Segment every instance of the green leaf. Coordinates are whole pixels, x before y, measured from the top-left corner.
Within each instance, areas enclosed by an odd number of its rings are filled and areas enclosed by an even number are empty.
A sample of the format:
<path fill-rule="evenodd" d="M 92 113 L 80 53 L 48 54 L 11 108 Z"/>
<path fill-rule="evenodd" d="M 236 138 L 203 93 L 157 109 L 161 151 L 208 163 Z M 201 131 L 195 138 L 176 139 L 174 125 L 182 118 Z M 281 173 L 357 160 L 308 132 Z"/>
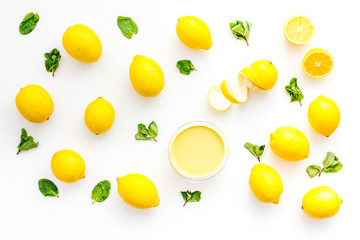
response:
<path fill-rule="evenodd" d="M 93 204 L 96 202 L 101 202 L 105 201 L 108 197 L 110 193 L 111 185 L 111 184 L 108 180 L 104 180 L 100 182 L 93 188 L 91 196 L 91 197 L 93 201 L 94 199 Z"/>
<path fill-rule="evenodd" d="M 39 142 L 34 142 L 34 140 L 32 136 L 28 136 L 26 130 L 23 128 L 22 127 L 21 133 L 20 142 L 18 146 L 17 145 L 18 150 L 17 154 L 21 153 L 19 152 L 30 150 L 30 149 L 38 147 Z"/>
<path fill-rule="evenodd" d="M 292 78 L 290 81 L 289 85 L 285 86 L 285 89 L 289 94 L 291 98 L 290 101 L 292 102 L 299 101 L 299 102 L 301 106 L 301 101 L 304 97 L 303 93 L 302 92 L 298 86 L 297 83 L 297 78 Z"/>
<path fill-rule="evenodd" d="M 338 161 L 338 158 L 331 152 L 327 152 L 326 158 L 323 161 L 323 166 L 326 168 L 330 166 L 336 161 Z"/>
<path fill-rule="evenodd" d="M 57 69 L 59 65 L 59 62 L 61 58 L 60 52 L 55 48 L 49 52 L 44 54 L 45 58 L 45 67 L 47 72 L 52 72 L 53 78 L 54 76 L 54 74 Z"/>
<path fill-rule="evenodd" d="M 192 192 L 188 190 L 186 191 L 180 192 L 185 202 L 183 206 L 184 206 L 189 202 L 199 202 L 201 199 L 201 193 L 200 191 L 196 191 Z"/>
<path fill-rule="evenodd" d="M 152 137 L 148 137 L 147 135 L 144 135 L 140 133 L 138 133 L 135 135 L 135 139 L 138 140 L 152 140 Z"/>
<path fill-rule="evenodd" d="M 196 71 L 195 67 L 193 65 L 190 60 L 179 60 L 176 65 L 176 66 L 179 70 L 181 74 L 188 75 L 193 71 L 195 70 Z"/>
<path fill-rule="evenodd" d="M 341 170 L 343 166 L 343 164 L 341 162 L 337 161 L 336 160 L 333 164 L 326 168 L 324 170 L 325 173 L 335 173 Z"/>
<path fill-rule="evenodd" d="M 122 33 L 126 38 L 131 39 L 133 35 L 138 33 L 138 28 L 134 21 L 130 18 L 128 17 L 118 16 L 117 20 L 117 24 Z"/>
<path fill-rule="evenodd" d="M 245 25 L 243 21 L 236 20 L 236 22 L 234 23 L 230 23 L 230 29 L 236 39 L 243 40 L 245 41 L 248 46 L 249 44 L 248 42 L 249 38 L 250 32 L 252 25 L 250 22 L 246 21 L 245 20 Z"/>
<path fill-rule="evenodd" d="M 311 178 L 312 178 L 319 174 L 321 170 L 321 167 L 317 165 L 311 165 L 307 167 L 306 171 L 310 177 Z"/>
<path fill-rule="evenodd" d="M 28 13 L 24 18 L 22 22 L 20 23 L 19 27 L 19 31 L 22 35 L 26 35 L 30 33 L 34 30 L 36 26 L 38 21 L 39 21 L 39 16 L 36 12 L 36 14 L 32 13 Z"/>
<path fill-rule="evenodd" d="M 149 135 L 154 138 L 158 136 L 158 128 L 155 122 L 153 120 L 149 125 L 148 130 L 149 128 Z"/>
<path fill-rule="evenodd" d="M 38 186 L 41 193 L 45 196 L 49 196 L 60 197 L 58 196 L 59 192 L 57 187 L 51 180 L 47 179 L 40 179 L 38 182 Z"/>
<path fill-rule="evenodd" d="M 149 132 L 145 125 L 141 123 L 142 124 L 138 124 L 138 132 L 142 134 L 142 135 L 146 135 L 145 136 L 149 134 Z"/>
<path fill-rule="evenodd" d="M 245 148 L 248 149 L 260 162 L 260 158 L 264 151 L 265 147 L 265 145 L 257 146 L 259 145 L 254 145 L 249 142 L 246 142 L 244 145 Z"/>

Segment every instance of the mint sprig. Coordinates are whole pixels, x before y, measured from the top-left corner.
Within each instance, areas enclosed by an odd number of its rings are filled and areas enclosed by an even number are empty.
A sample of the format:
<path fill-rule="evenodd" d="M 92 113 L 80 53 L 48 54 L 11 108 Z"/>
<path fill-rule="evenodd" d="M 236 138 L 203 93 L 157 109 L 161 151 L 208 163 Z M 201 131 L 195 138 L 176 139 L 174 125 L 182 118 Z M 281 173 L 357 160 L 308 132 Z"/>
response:
<path fill-rule="evenodd" d="M 176 65 L 176 66 L 179 70 L 181 74 L 188 75 L 193 71 L 197 71 L 190 60 L 179 60 Z"/>
<path fill-rule="evenodd" d="M 199 202 L 201 199 L 201 193 L 200 191 L 196 191 L 192 192 L 188 190 L 186 191 L 184 191 L 180 192 L 185 202 L 184 202 L 183 206 L 184 206 L 189 202 Z"/>
<path fill-rule="evenodd" d="M 138 132 L 135 136 L 135 139 L 138 140 L 152 140 L 156 142 L 157 142 L 156 138 L 158 135 L 158 128 L 155 122 L 153 121 L 149 124 L 148 128 L 143 124 L 142 123 L 138 124 Z"/>
<path fill-rule="evenodd" d="M 243 21 L 236 20 L 236 22 L 234 23 L 230 23 L 230 28 L 233 34 L 236 39 L 243 40 L 245 41 L 248 46 L 249 44 L 249 38 L 250 32 L 252 25 L 253 24 L 247 21 L 243 22 Z"/>
<path fill-rule="evenodd" d="M 54 74 L 57 69 L 59 65 L 59 62 L 61 58 L 60 52 L 55 48 L 49 52 L 44 54 L 45 60 L 45 67 L 47 72 L 52 72 L 52 76 L 54 77 Z"/>
<path fill-rule="evenodd" d="M 343 165 L 339 160 L 332 152 L 328 152 L 325 159 L 323 161 L 323 168 L 322 168 L 318 165 L 311 165 L 307 167 L 306 171 L 310 177 L 311 178 L 312 178 L 318 175 L 320 177 L 323 172 L 328 173 L 335 173 L 341 170 L 343 166 Z"/>
<path fill-rule="evenodd" d="M 292 78 L 290 81 L 289 85 L 285 86 L 285 89 L 289 94 L 291 98 L 290 101 L 291 102 L 299 101 L 301 107 L 302 105 L 301 101 L 304 97 L 304 96 L 302 92 L 298 86 L 297 83 L 297 78 Z"/>
<path fill-rule="evenodd" d="M 246 142 L 244 145 L 244 147 L 250 151 L 250 153 L 252 153 L 258 160 L 260 163 L 260 158 L 264 151 L 265 147 L 265 145 L 263 145 L 259 146 L 255 144 L 256 145 L 251 144 L 250 142 Z"/>
<path fill-rule="evenodd" d="M 28 136 L 27 133 L 27 132 L 23 127 L 21 131 L 20 142 L 18 146 L 17 145 L 18 150 L 17 155 L 21 152 L 23 151 L 27 151 L 33 148 L 37 148 L 39 143 L 39 142 L 36 143 L 33 138 L 32 136 Z"/>

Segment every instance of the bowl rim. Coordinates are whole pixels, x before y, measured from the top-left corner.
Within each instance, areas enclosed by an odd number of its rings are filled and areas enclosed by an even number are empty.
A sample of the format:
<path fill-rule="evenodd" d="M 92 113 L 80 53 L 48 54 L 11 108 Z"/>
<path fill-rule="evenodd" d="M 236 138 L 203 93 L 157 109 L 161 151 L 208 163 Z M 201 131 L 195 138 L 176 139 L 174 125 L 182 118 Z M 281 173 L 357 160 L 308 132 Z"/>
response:
<path fill-rule="evenodd" d="M 177 128 L 177 129 L 172 135 L 169 142 L 168 147 L 168 159 L 173 170 L 181 177 L 189 181 L 194 182 L 201 182 L 209 180 L 213 178 L 219 174 L 227 163 L 229 154 L 229 148 L 227 140 L 224 134 L 217 126 L 212 123 L 205 121 L 199 120 L 195 120 L 197 121 L 191 121 L 184 124 Z M 177 168 L 173 162 L 171 156 L 171 150 L 173 143 L 177 136 L 185 130 L 196 126 L 200 126 L 207 127 L 216 132 L 220 137 L 224 145 L 225 151 L 223 160 L 220 166 L 215 170 L 207 175 L 198 177 L 196 177 L 189 175 L 178 169 Z"/>

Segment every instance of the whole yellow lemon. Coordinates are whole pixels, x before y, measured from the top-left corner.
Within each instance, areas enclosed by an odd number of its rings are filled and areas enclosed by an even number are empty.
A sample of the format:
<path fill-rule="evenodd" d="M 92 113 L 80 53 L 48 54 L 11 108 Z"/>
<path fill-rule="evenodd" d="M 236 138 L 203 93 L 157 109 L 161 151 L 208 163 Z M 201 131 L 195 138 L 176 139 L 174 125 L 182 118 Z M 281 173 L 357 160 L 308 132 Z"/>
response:
<path fill-rule="evenodd" d="M 310 152 L 309 142 L 306 136 L 299 130 L 292 127 L 287 126 L 278 128 L 275 132 L 270 134 L 270 146 L 273 152 L 279 157 L 285 160 L 292 161 L 297 161 L 302 160 L 308 157 Z"/>
<path fill-rule="evenodd" d="M 157 190 L 155 186 L 151 180 L 145 176 L 137 173 L 132 173 L 134 174 L 129 174 L 123 177 L 117 177 L 118 188 L 118 192 L 121 198 L 128 204 L 136 208 L 143 209 L 154 207 L 157 207 L 159 204 L 159 199 Z"/>
<path fill-rule="evenodd" d="M 334 189 L 326 186 L 317 187 L 312 189 L 305 194 L 302 201 L 302 207 L 304 212 L 309 216 L 313 218 L 319 219 L 323 219 L 331 217 L 337 214 L 343 201 L 342 200 Z"/>
<path fill-rule="evenodd" d="M 32 84 L 21 88 L 15 99 L 16 105 L 18 110 L 23 117 L 29 121 L 35 123 L 41 123 L 49 119 L 54 109 L 54 105 L 51 97 L 49 93 L 42 87 L 37 85 Z"/>
<path fill-rule="evenodd" d="M 253 90 L 252 85 L 248 86 L 254 91 L 257 92 L 256 87 L 257 87 L 263 90 L 269 90 L 273 88 L 277 80 L 278 76 L 278 72 L 275 66 L 268 60 L 261 59 L 263 60 L 254 61 L 251 65 L 250 64 L 251 68 L 247 67 L 241 70 L 240 73 L 244 74 L 251 83 L 255 85 Z"/>
<path fill-rule="evenodd" d="M 110 129 L 114 121 L 115 116 L 115 112 L 113 106 L 107 101 L 103 98 L 99 97 L 88 105 L 85 111 L 84 118 L 87 127 L 94 133 L 98 135 L 107 131 Z"/>
<path fill-rule="evenodd" d="M 308 119 L 313 129 L 318 133 L 325 136 L 329 137 L 337 128 L 339 124 L 340 120 L 340 111 L 338 107 L 335 102 L 331 99 L 327 97 L 321 95 L 313 101 L 309 106 L 308 111 Z"/>
<path fill-rule="evenodd" d="M 198 18 L 193 16 L 184 16 L 186 17 L 179 18 L 177 23 L 176 30 L 177 35 L 181 42 L 188 47 L 194 49 L 203 49 L 208 50 L 213 44 L 211 37 L 210 31 L 208 27 L 205 22 Z"/>
<path fill-rule="evenodd" d="M 281 179 L 278 173 L 271 167 L 265 164 L 259 163 L 252 168 L 251 171 L 249 182 L 250 187 L 256 198 L 262 202 L 266 203 L 270 203 L 279 204 L 280 197 L 283 191 L 283 184 Z"/>
<path fill-rule="evenodd" d="M 52 171 L 55 176 L 55 177 L 64 182 L 68 183 L 72 183 L 84 178 L 85 176 L 85 163 L 83 159 L 80 155 L 75 152 L 71 150 L 63 150 L 56 152 L 53 156 L 51 162 L 51 167 Z"/>
<path fill-rule="evenodd" d="M 89 63 L 96 62 L 100 58 L 102 51 L 102 46 L 100 40 L 94 31 L 90 28 L 82 24 L 75 24 L 67 29 L 63 35 L 62 42 L 65 49 L 69 54 L 69 55 L 78 60 L 82 62 Z"/>
<path fill-rule="evenodd" d="M 148 97 L 153 97 L 158 95 L 162 90 L 164 86 L 165 82 L 164 75 L 159 65 L 152 59 L 141 55 L 138 55 L 134 57 L 132 62 L 130 66 L 129 73 L 130 79 L 133 87 L 141 96 Z"/>

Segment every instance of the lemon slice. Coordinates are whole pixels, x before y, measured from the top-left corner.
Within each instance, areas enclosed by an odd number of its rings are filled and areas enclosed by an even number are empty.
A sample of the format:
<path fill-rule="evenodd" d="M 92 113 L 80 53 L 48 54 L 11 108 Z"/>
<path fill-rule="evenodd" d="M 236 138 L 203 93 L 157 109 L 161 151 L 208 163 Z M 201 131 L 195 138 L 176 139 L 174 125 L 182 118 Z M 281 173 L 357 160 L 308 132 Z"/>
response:
<path fill-rule="evenodd" d="M 289 42 L 290 42 L 297 45 L 301 45 L 305 44 L 311 40 L 313 36 L 314 32 L 314 28 L 311 20 L 305 16 L 303 15 L 294 15 L 286 21 L 284 28 L 284 32 L 285 36 Z"/>
<path fill-rule="evenodd" d="M 237 104 L 242 103 L 246 101 L 248 97 L 248 88 L 246 84 L 246 82 L 242 81 L 241 82 L 239 78 L 239 87 L 236 95 L 234 96 L 232 89 L 229 83 L 225 80 L 221 83 L 220 87 L 224 97 L 232 103 Z"/>
<path fill-rule="evenodd" d="M 233 104 L 226 99 L 228 98 L 225 98 L 219 86 L 214 86 L 212 87 L 211 87 L 208 93 L 208 100 L 210 105 L 216 110 L 220 111 L 224 111 L 228 109 L 228 108 Z"/>
<path fill-rule="evenodd" d="M 334 65 L 334 61 L 330 53 L 323 49 L 319 48 L 314 48 L 309 51 L 304 57 L 302 66 L 305 73 L 310 77 L 318 79 L 327 76 L 332 70 Z"/>

